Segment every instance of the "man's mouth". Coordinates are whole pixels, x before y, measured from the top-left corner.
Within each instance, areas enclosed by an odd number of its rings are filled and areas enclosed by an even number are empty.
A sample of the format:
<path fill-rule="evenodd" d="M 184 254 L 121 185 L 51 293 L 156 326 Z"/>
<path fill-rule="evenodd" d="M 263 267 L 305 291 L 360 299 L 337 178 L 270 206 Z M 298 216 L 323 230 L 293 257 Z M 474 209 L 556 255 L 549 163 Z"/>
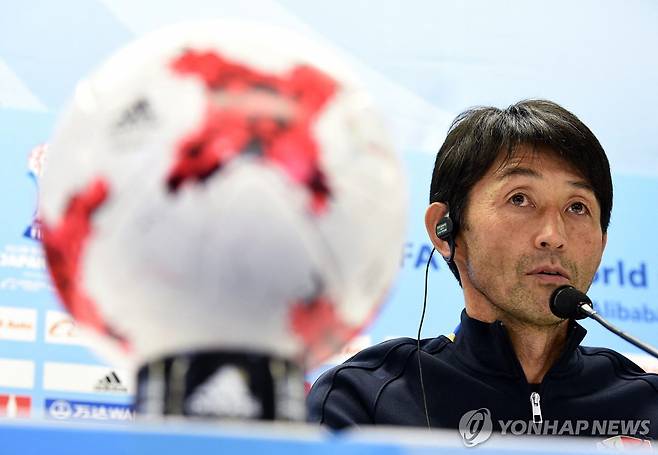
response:
<path fill-rule="evenodd" d="M 536 278 L 542 282 L 548 283 L 563 284 L 568 284 L 570 280 L 569 274 L 562 267 L 550 265 L 548 266 L 540 266 L 534 269 L 527 274 L 528 275 Z"/>

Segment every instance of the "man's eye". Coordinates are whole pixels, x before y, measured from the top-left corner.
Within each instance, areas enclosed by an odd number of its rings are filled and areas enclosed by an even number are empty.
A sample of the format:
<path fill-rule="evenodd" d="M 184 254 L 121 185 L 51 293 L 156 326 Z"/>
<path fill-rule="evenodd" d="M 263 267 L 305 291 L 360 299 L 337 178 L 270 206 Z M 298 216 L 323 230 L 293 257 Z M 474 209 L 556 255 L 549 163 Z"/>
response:
<path fill-rule="evenodd" d="M 512 196 L 509 200 L 513 205 L 518 206 L 527 206 L 528 204 L 528 200 L 527 198 L 524 194 L 518 193 Z"/>
<path fill-rule="evenodd" d="M 581 202 L 574 202 L 569 206 L 569 210 L 573 213 L 580 215 L 584 215 L 588 213 L 589 212 L 587 206 Z"/>

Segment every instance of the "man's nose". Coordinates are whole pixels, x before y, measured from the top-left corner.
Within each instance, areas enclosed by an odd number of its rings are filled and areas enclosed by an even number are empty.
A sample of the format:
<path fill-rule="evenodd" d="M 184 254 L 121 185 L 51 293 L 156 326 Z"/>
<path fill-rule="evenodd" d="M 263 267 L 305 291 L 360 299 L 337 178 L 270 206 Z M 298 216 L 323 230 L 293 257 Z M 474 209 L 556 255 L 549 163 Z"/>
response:
<path fill-rule="evenodd" d="M 535 247 L 541 249 L 564 249 L 567 243 L 566 227 L 562 215 L 559 211 L 547 211 L 539 221 L 540 223 L 539 229 L 535 239 Z"/>

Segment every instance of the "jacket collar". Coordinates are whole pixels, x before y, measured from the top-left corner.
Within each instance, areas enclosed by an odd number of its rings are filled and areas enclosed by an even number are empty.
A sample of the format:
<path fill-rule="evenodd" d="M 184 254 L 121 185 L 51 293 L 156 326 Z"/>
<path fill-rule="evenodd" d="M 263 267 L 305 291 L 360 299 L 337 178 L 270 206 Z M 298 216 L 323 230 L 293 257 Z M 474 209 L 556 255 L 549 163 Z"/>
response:
<path fill-rule="evenodd" d="M 461 323 L 454 341 L 456 353 L 461 361 L 474 370 L 487 374 L 515 378 L 520 378 L 524 376 L 521 366 L 514 351 L 506 329 L 501 321 L 486 323 L 468 316 L 464 309 L 461 315 Z M 567 340 L 563 352 L 545 377 L 561 377 L 575 373 L 581 368 L 583 360 L 577 348 L 588 331 L 572 319 L 569 323 Z"/>

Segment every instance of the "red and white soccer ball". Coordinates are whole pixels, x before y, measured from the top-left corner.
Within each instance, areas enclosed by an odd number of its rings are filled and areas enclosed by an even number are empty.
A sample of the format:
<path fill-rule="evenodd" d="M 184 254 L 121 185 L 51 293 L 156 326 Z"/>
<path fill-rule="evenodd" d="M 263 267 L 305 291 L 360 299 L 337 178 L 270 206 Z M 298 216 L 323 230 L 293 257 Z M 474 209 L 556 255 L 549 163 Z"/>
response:
<path fill-rule="evenodd" d="M 399 265 L 406 214 L 402 170 L 367 96 L 334 54 L 284 30 L 240 23 L 210 22 L 176 26 L 151 34 L 117 53 L 77 87 L 76 93 L 53 138 L 42 186 L 42 218 L 47 261 L 60 297 L 79 324 L 121 347 L 134 362 L 143 363 L 164 356 L 203 350 L 251 351 L 304 360 L 311 367 L 340 348 L 371 319 L 387 293 Z"/>

